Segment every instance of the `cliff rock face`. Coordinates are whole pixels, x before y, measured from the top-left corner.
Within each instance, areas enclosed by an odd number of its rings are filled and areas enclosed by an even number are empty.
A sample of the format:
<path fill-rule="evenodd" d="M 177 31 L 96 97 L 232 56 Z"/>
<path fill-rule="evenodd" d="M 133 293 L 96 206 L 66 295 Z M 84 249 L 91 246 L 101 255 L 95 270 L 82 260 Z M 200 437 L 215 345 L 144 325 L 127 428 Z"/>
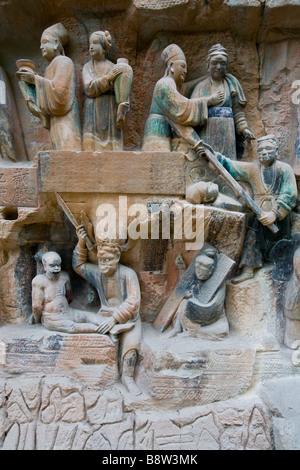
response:
<path fill-rule="evenodd" d="M 270 262 L 244 283 L 236 285 L 230 282 L 238 270 L 247 231 L 249 211 L 229 186 L 204 159 L 195 160 L 173 133 L 174 152 L 142 151 L 143 137 L 155 85 L 166 73 L 160 53 L 170 44 L 177 44 L 185 54 L 187 62 L 186 83 L 207 76 L 207 53 L 214 44 L 225 46 L 228 56 L 227 72 L 239 80 L 246 98 L 245 114 L 248 126 L 256 138 L 269 134 L 276 135 L 279 149 L 278 159 L 292 166 L 298 182 L 298 201 L 292 213 L 293 250 L 299 245 L 300 116 L 300 0 L 51 0 L 8 0 L 0 2 L 0 389 L 0 450 L 92 449 L 111 450 L 245 450 L 300 449 L 298 436 L 300 425 L 298 396 L 292 390 L 299 388 L 299 339 L 293 351 L 284 346 L 286 278 L 274 279 Z M 99 221 L 99 206 L 107 204 L 120 223 L 121 203 L 137 210 L 125 215 L 129 225 L 139 210 L 139 223 L 133 227 L 140 236 L 130 239 L 121 255 L 121 262 L 135 271 L 141 288 L 141 316 L 143 337 L 135 378 L 143 394 L 134 398 L 120 382 L 120 353 L 115 338 L 105 335 L 71 335 L 46 330 L 42 325 L 32 324 L 32 279 L 43 270 L 40 260 L 44 252 L 53 250 L 61 254 L 63 270 L 69 273 L 74 295 L 72 307 L 97 312 L 100 306 L 96 289 L 77 275 L 72 268 L 72 254 L 78 240 L 73 226 L 58 205 L 55 193 L 60 192 L 79 225 L 84 213 L 92 234 Z M 51 149 L 48 131 L 39 118 L 31 113 L 20 88 L 16 60 L 31 59 L 39 76 L 44 76 L 46 64 L 41 54 L 40 41 L 43 30 L 56 23 L 62 23 L 71 38 L 64 52 L 75 64 L 77 113 L 83 123 L 85 98 L 82 75 L 83 66 L 90 60 L 89 37 L 94 31 L 109 31 L 112 39 L 107 58 L 115 64 L 119 58 L 126 58 L 133 70 L 130 103 L 123 130 L 124 150 L 103 152 L 58 150 Z M 230 334 L 219 341 L 184 332 L 172 338 L 153 327 L 155 320 L 182 277 L 200 248 L 187 248 L 188 234 L 176 239 L 174 229 L 176 216 L 185 214 L 187 186 L 200 182 L 219 184 L 219 198 L 205 205 L 199 221 L 195 215 L 191 219 L 191 231 L 236 263 L 226 280 L 225 308 Z M 248 162 L 257 161 L 257 140 L 239 141 L 239 158 Z M 161 220 L 163 215 L 168 217 L 169 235 L 150 236 L 152 222 Z M 97 263 L 97 256 L 90 251 L 88 261 Z M 281 254 L 291 260 L 291 254 L 286 246 Z M 192 297 L 189 290 L 180 299 Z M 290 276 L 293 267 L 284 266 Z"/>

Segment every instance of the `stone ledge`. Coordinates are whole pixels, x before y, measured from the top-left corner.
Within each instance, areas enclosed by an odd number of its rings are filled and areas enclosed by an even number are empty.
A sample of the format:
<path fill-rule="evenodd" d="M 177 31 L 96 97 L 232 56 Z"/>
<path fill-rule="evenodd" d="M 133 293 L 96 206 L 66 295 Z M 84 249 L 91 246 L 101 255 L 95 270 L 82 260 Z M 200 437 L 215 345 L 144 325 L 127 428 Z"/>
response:
<path fill-rule="evenodd" d="M 2 375 L 8 376 L 19 374 L 26 376 L 44 376 L 66 374 L 82 381 L 103 387 L 110 386 L 119 381 L 117 354 L 117 347 L 113 346 L 108 336 L 92 334 L 78 335 L 71 335 L 47 330 L 41 325 L 20 324 L 1 326 L 0 357 L 0 365 L 2 369 Z"/>
<path fill-rule="evenodd" d="M 139 380 L 145 382 L 152 399 L 165 400 L 169 403 L 175 403 L 189 405 L 196 403 L 200 405 L 231 399 L 246 392 L 252 381 L 256 356 L 256 348 L 254 343 L 239 335 L 231 334 L 222 341 L 211 341 L 180 334 L 173 338 L 168 339 L 168 333 L 162 334 L 158 332 L 150 325 L 144 325 L 144 341 L 142 369 L 139 374 Z"/>
<path fill-rule="evenodd" d="M 177 152 L 103 152 L 48 151 L 38 153 L 38 182 L 39 192 L 46 192 L 107 193 L 184 195 L 186 190 L 185 183 L 185 159 L 184 154 Z"/>

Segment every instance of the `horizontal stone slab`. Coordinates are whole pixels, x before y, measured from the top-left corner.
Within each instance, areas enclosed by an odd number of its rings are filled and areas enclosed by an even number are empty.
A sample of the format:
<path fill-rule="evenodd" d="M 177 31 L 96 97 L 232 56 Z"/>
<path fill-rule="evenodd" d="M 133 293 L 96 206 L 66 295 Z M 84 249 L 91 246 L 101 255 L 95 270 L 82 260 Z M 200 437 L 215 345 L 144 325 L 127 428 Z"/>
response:
<path fill-rule="evenodd" d="M 150 325 L 144 325 L 144 341 L 142 354 L 144 358 L 141 367 L 140 378 L 146 385 L 150 394 L 154 399 L 165 400 L 169 404 L 179 404 L 183 403 L 187 406 L 196 404 L 203 405 L 214 402 L 232 399 L 246 392 L 251 385 L 256 357 L 256 348 L 254 343 L 244 337 L 230 333 L 228 337 L 222 341 L 205 340 L 182 333 L 173 338 L 168 338 L 168 332 L 162 334 L 158 332 Z"/>
<path fill-rule="evenodd" d="M 165 153 L 161 152 L 152 153 L 148 152 L 105 152 L 101 153 L 66 151 L 51 151 L 38 153 L 38 184 L 39 192 L 102 193 L 137 194 L 185 195 L 185 158 L 182 153 L 172 152 Z"/>
<path fill-rule="evenodd" d="M 18 324 L 2 326 L 0 330 L 0 365 L 5 374 L 21 374 L 27 376 L 33 375 L 37 376 L 45 373 L 49 376 L 67 374 L 86 383 L 94 385 L 111 386 L 119 380 L 117 353 L 117 346 L 113 346 L 107 335 L 89 334 L 66 334 L 48 330 L 41 325 Z"/>

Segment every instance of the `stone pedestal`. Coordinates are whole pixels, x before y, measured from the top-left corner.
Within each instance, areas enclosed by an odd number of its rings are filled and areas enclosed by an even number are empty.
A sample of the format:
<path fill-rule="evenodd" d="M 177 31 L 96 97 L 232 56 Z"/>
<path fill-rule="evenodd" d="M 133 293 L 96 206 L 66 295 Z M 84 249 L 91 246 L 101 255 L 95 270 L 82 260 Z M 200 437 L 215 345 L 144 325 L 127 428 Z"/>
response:
<path fill-rule="evenodd" d="M 276 286 L 273 282 L 272 277 L 272 266 L 266 266 L 256 272 L 253 279 L 237 284 L 230 283 L 227 285 L 226 308 L 226 313 L 230 326 L 231 330 L 246 336 L 265 341 L 272 341 L 273 346 L 282 339 L 283 314 L 280 308 L 280 292 L 276 290 Z M 273 340 L 270 336 L 273 335 Z"/>
<path fill-rule="evenodd" d="M 68 335 L 63 333 L 49 331 L 40 325 L 24 325 L 1 326 L 0 357 L 0 375 L 11 376 L 17 374 L 21 374 L 25 376 L 48 376 L 67 375 L 92 385 L 104 388 L 117 382 L 119 378 L 117 354 L 117 346 L 113 346 L 107 335 L 87 334 Z"/>
<path fill-rule="evenodd" d="M 168 403 L 191 405 L 196 402 L 200 405 L 229 399 L 244 393 L 249 387 L 251 383 L 256 355 L 256 351 L 252 342 L 234 333 L 222 341 L 211 341 L 189 336 L 184 333 L 180 334 L 173 338 L 168 338 L 168 331 L 162 334 L 149 325 L 145 325 L 142 369 L 139 375 L 139 380 L 145 383 L 151 396 L 156 399 L 163 400 Z"/>

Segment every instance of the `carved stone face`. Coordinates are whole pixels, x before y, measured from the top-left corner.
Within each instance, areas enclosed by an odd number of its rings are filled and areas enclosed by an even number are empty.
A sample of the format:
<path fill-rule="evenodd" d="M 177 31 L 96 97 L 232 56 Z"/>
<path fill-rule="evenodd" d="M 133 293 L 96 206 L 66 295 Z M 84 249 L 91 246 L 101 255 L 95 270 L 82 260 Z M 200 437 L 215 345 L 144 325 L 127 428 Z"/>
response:
<path fill-rule="evenodd" d="M 171 65 L 171 68 L 172 76 L 174 80 L 177 85 L 181 85 L 185 80 L 187 72 L 187 65 L 185 60 L 182 59 L 174 61 Z"/>
<path fill-rule="evenodd" d="M 215 56 L 210 59 L 209 64 L 209 71 L 212 79 L 216 80 L 220 80 L 224 78 L 226 73 L 227 67 L 227 59 L 224 55 L 220 54 Z"/>
<path fill-rule="evenodd" d="M 215 201 L 218 196 L 219 192 L 219 189 L 217 184 L 210 182 L 208 184 L 207 182 L 206 190 L 204 196 L 204 202 L 206 203 L 210 203 Z"/>
<path fill-rule="evenodd" d="M 278 151 L 277 145 L 271 140 L 264 140 L 259 143 L 257 151 L 258 153 L 258 158 L 261 164 L 265 166 L 267 166 L 271 165 L 275 161 L 277 157 Z"/>
<path fill-rule="evenodd" d="M 57 253 L 51 252 L 46 255 L 43 259 L 43 265 L 45 270 L 46 276 L 50 279 L 52 279 L 56 277 L 60 274 L 61 270 L 61 259 L 59 255 Z"/>
<path fill-rule="evenodd" d="M 98 252 L 98 264 L 101 274 L 105 274 L 109 276 L 112 276 L 116 271 L 117 270 L 120 258 L 120 254 L 119 253 L 115 253 L 108 251 L 101 250 L 101 252 Z"/>
<path fill-rule="evenodd" d="M 213 259 L 205 255 L 201 255 L 196 258 L 195 263 L 195 272 L 198 279 L 204 281 L 208 279 L 212 275 L 214 268 L 214 263 Z"/>
<path fill-rule="evenodd" d="M 92 34 L 90 38 L 90 43 L 89 50 L 91 57 L 95 60 L 102 60 L 105 56 L 105 52 L 102 45 L 100 36 L 95 34 Z"/>
<path fill-rule="evenodd" d="M 53 38 L 50 34 L 44 32 L 41 38 L 41 43 L 40 48 L 43 58 L 47 60 L 49 62 L 51 62 L 56 55 L 59 48 L 59 43 L 58 39 Z"/>

